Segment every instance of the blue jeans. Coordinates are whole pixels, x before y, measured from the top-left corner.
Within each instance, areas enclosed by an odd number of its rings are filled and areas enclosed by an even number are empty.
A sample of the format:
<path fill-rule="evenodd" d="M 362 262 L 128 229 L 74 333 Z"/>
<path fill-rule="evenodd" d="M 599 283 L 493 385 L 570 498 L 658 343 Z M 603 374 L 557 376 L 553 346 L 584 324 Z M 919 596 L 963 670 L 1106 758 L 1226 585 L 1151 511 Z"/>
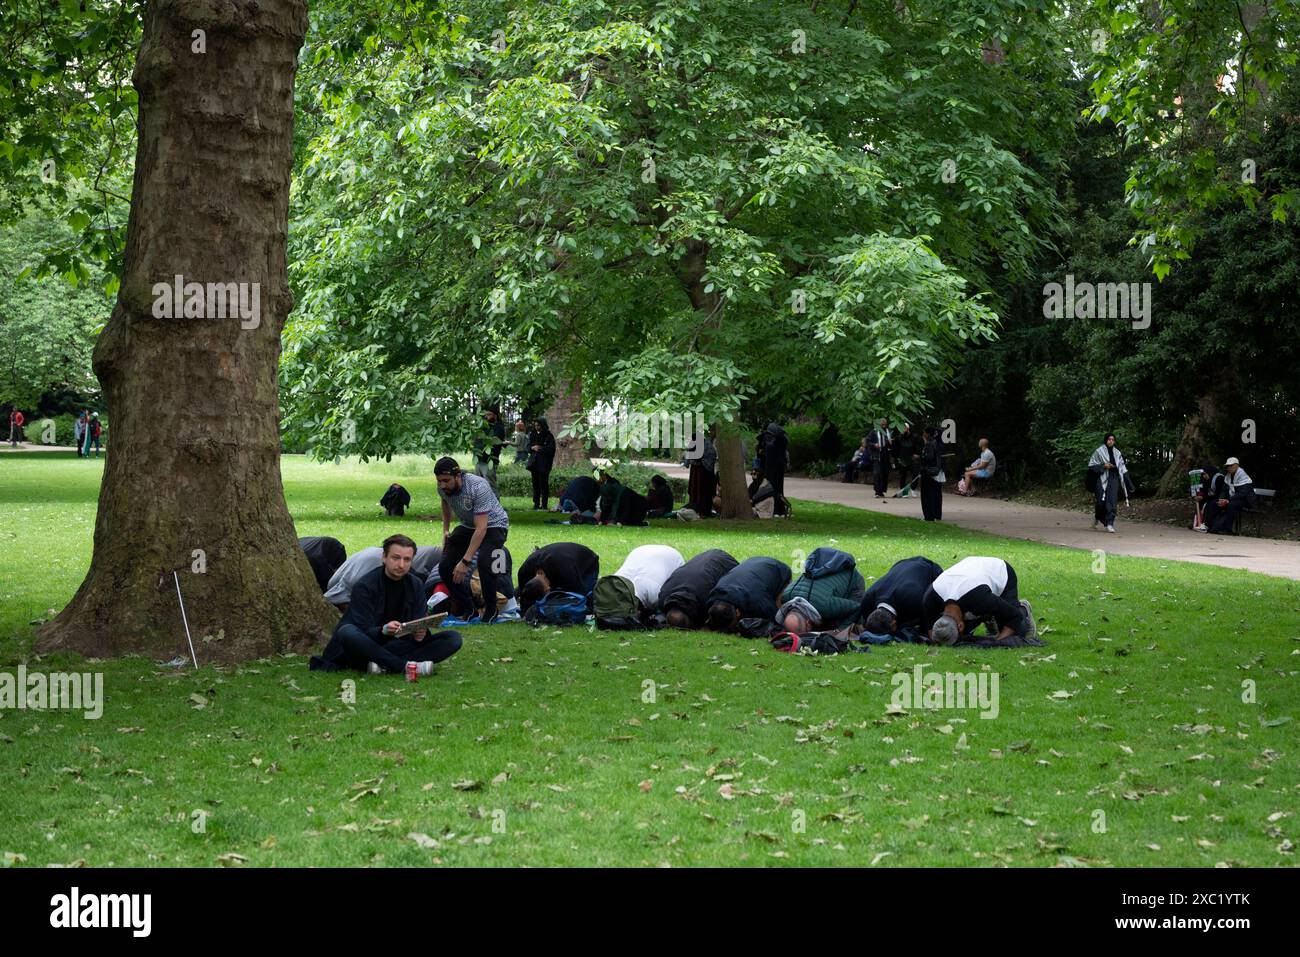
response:
<path fill-rule="evenodd" d="M 413 636 L 393 638 L 381 643 L 371 638 L 354 624 L 340 625 L 336 633 L 343 643 L 344 657 L 339 664 L 358 670 L 365 670 L 370 662 L 376 662 L 385 672 L 402 673 L 408 661 L 425 661 L 440 662 L 454 655 L 462 646 L 461 636 L 455 630 L 447 630 L 428 635 L 423 641 L 416 641 Z"/>

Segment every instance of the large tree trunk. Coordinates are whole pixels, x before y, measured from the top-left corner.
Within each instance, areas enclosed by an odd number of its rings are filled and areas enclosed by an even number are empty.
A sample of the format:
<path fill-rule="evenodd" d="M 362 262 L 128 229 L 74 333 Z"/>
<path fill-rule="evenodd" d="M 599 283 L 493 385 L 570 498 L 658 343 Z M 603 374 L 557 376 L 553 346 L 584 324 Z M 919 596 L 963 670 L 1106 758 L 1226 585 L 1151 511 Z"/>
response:
<path fill-rule="evenodd" d="M 719 423 L 716 432 L 715 444 L 717 451 L 717 464 L 721 502 L 720 517 L 726 519 L 749 519 L 753 517 L 746 479 L 746 465 L 741 449 L 741 435 L 736 423 Z"/>
<path fill-rule="evenodd" d="M 286 274 L 287 205 L 292 150 L 293 82 L 308 15 L 303 0 L 249 0 L 230 4 L 191 0 L 157 0 L 148 6 L 133 81 L 139 95 L 139 135 L 122 286 L 114 312 L 94 351 L 94 370 L 103 383 L 113 435 L 101 488 L 91 569 L 71 603 L 40 633 L 40 650 L 71 649 L 95 656 L 139 653 L 162 659 L 188 652 L 172 572 L 177 569 L 200 663 L 239 660 L 316 645 L 337 617 L 321 596 L 287 510 L 279 470 L 277 369 L 282 325 L 292 305 Z M 248 283 L 250 308 L 255 287 L 261 314 L 245 318 L 155 318 L 156 283 L 171 284 L 178 273 L 189 283 Z M 205 52 L 194 52 L 197 30 L 204 31 Z M 202 304 L 215 310 L 215 296 L 207 293 Z"/>
<path fill-rule="evenodd" d="M 1187 420 L 1184 431 L 1170 463 L 1158 484 L 1157 494 L 1162 497 L 1178 497 L 1187 495 L 1187 472 L 1198 466 L 1206 453 L 1205 431 L 1213 426 L 1218 413 L 1214 396 L 1204 392 L 1199 399 L 1197 409 Z"/>
<path fill-rule="evenodd" d="M 591 461 L 583 442 L 575 436 L 559 436 L 561 430 L 576 421 L 582 415 L 582 402 L 581 381 L 565 379 L 560 382 L 555 397 L 545 414 L 552 432 L 556 437 L 556 454 L 553 464 L 555 468 L 578 466 L 589 469 Z"/>

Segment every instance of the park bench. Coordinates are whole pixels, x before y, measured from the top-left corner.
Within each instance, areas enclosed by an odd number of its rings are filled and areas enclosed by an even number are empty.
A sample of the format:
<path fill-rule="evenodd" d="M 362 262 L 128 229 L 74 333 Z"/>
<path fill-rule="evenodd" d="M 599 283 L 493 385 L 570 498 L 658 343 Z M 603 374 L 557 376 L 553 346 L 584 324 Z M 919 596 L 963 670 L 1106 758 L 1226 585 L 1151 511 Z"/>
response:
<path fill-rule="evenodd" d="M 1234 534 L 1240 535 L 1242 531 L 1243 517 L 1248 516 L 1253 527 L 1255 537 L 1259 537 L 1259 514 L 1267 507 L 1271 507 L 1275 500 L 1276 490 L 1256 487 L 1254 491 L 1255 497 L 1254 503 L 1248 505 L 1237 513 L 1234 523 Z"/>

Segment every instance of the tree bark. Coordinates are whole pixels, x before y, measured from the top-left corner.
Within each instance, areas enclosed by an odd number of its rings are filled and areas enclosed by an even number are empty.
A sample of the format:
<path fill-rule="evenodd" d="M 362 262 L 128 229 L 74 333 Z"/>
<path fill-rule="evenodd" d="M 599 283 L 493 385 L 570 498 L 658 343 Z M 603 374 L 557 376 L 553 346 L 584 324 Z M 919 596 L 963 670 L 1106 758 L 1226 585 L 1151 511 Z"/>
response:
<path fill-rule="evenodd" d="M 1218 414 L 1217 404 L 1212 394 L 1204 393 L 1199 397 L 1197 409 L 1188 419 L 1172 460 L 1159 481 L 1157 494 L 1162 497 L 1177 497 L 1187 494 L 1187 472 L 1198 466 L 1206 453 L 1205 430 L 1212 427 Z"/>
<path fill-rule="evenodd" d="M 726 519 L 750 519 L 754 516 L 748 493 L 748 484 L 745 479 L 746 468 L 741 449 L 741 433 L 736 423 L 719 423 L 716 432 L 715 444 L 717 451 L 717 464 L 721 502 L 720 517 Z"/>
<path fill-rule="evenodd" d="M 545 414 L 552 433 L 556 435 L 556 453 L 553 465 L 557 468 L 577 466 L 589 468 L 591 461 L 583 442 L 575 436 L 559 436 L 560 431 L 578 419 L 582 413 L 582 396 L 580 379 L 562 379 L 551 404 Z"/>
<path fill-rule="evenodd" d="M 114 311 L 94 350 L 94 369 L 104 388 L 113 434 L 101 487 L 91 567 L 72 602 L 40 633 L 39 650 L 67 649 L 97 656 L 139 653 L 160 659 L 188 652 L 172 571 L 178 572 L 199 663 L 235 661 L 318 645 L 338 617 L 323 598 L 297 541 L 281 483 L 277 376 L 281 329 L 292 304 L 286 273 L 287 213 L 297 55 L 308 23 L 304 0 L 247 0 L 230 4 L 191 0 L 159 0 L 148 5 L 133 81 L 139 95 L 139 134 L 122 285 Z M 160 306 L 159 284 L 171 284 L 179 273 L 185 283 L 246 283 L 248 312 L 220 319 L 220 301 L 205 287 L 198 303 L 205 316 L 185 319 L 179 303 Z M 196 52 L 200 29 L 207 49 Z"/>

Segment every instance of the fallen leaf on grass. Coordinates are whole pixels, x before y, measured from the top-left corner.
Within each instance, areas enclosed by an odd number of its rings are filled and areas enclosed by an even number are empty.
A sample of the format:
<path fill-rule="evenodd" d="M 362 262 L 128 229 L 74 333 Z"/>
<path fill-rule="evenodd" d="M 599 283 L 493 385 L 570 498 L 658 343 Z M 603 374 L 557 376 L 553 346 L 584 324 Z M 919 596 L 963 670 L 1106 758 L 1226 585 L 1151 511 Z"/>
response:
<path fill-rule="evenodd" d="M 413 840 L 420 848 L 431 849 L 436 848 L 440 845 L 437 840 L 424 833 L 416 832 L 412 832 L 407 835 L 408 839 Z"/>
<path fill-rule="evenodd" d="M 209 703 L 208 699 L 202 695 L 195 693 L 190 694 L 188 699 L 196 710 L 203 710 Z"/>
<path fill-rule="evenodd" d="M 640 782 L 638 786 L 640 791 L 644 793 L 649 792 L 652 788 L 653 784 L 652 780 L 647 779 Z"/>
<path fill-rule="evenodd" d="M 451 787 L 456 790 L 461 791 L 475 791 L 483 789 L 483 782 L 473 779 L 463 779 L 452 783 Z"/>
<path fill-rule="evenodd" d="M 237 853 L 232 853 L 217 856 L 217 861 L 223 865 L 228 867 L 235 866 L 240 866 L 248 861 L 248 858 Z"/>

